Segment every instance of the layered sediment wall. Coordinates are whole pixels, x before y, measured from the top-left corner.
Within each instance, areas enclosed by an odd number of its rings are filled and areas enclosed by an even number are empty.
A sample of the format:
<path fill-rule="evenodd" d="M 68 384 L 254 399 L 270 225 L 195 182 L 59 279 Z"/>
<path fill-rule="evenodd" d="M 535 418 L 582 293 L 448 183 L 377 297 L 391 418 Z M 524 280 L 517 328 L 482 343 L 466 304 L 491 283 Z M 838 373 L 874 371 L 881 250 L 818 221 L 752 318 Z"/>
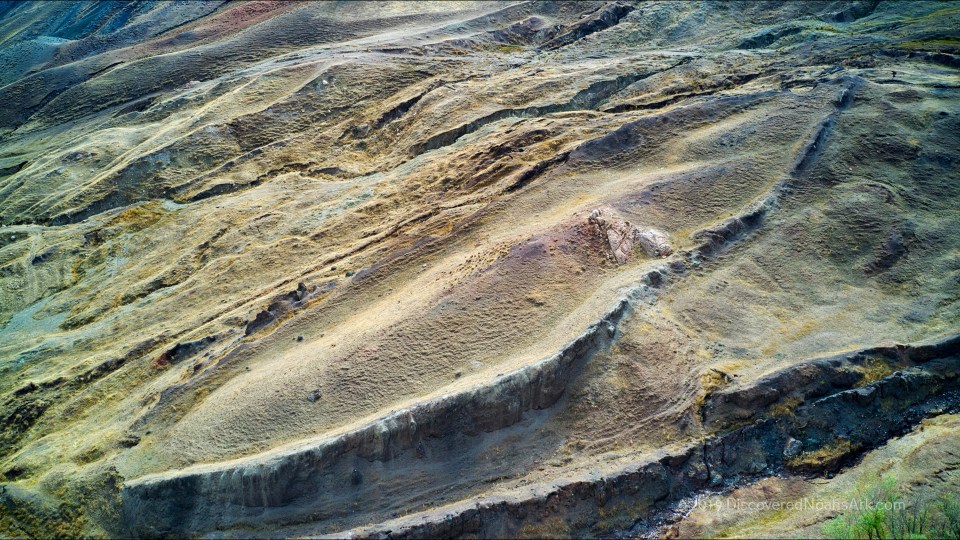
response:
<path fill-rule="evenodd" d="M 175 535 L 265 521 L 293 522 L 316 518 L 330 512 L 325 509 L 325 498 L 342 499 L 337 490 L 377 490 L 362 481 L 367 468 L 386 467 L 398 457 L 414 453 L 424 440 L 476 435 L 501 429 L 519 422 L 526 412 L 551 407 L 560 399 L 570 380 L 596 352 L 608 346 L 615 337 L 618 323 L 628 312 L 631 301 L 641 290 L 633 290 L 618 301 L 608 313 L 558 353 L 517 371 L 500 376 L 490 384 L 454 394 L 428 400 L 341 435 L 233 463 L 194 467 L 183 471 L 146 477 L 126 482 L 122 491 L 125 522 L 132 533 L 139 535 Z M 405 463 L 401 463 L 391 474 L 401 474 Z"/>
<path fill-rule="evenodd" d="M 787 394 L 809 400 L 778 414 L 758 415 L 742 427 L 718 430 L 697 443 L 664 452 L 656 458 L 629 466 L 598 479 L 584 478 L 558 484 L 535 486 L 507 497 L 489 497 L 412 516 L 370 528 L 352 530 L 338 536 L 373 538 L 423 538 L 477 536 L 486 537 L 509 537 L 556 519 L 570 524 L 572 535 L 609 534 L 618 530 L 640 533 L 652 531 L 662 524 L 663 508 L 698 492 L 721 489 L 738 483 L 783 472 L 818 473 L 834 471 L 891 438 L 907 432 L 926 416 L 960 408 L 960 335 L 939 342 L 919 345 L 867 349 L 850 354 L 809 361 L 767 377 L 750 385 L 709 396 L 703 410 L 711 429 L 750 405 L 761 411 Z M 866 358 L 880 358 L 898 372 L 862 385 L 864 375 L 852 376 L 848 369 Z"/>

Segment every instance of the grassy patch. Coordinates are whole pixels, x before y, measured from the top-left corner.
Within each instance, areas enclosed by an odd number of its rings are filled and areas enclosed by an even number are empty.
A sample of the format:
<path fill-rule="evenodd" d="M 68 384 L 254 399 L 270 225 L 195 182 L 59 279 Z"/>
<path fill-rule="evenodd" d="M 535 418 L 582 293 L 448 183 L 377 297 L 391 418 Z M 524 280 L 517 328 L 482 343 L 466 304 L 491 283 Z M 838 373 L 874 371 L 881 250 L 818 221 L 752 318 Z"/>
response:
<path fill-rule="evenodd" d="M 895 478 L 886 477 L 861 489 L 852 503 L 851 509 L 824 524 L 821 529 L 825 536 L 832 539 L 917 539 L 938 538 L 960 540 L 960 497 L 954 494 L 948 494 L 935 501 L 927 499 L 922 493 L 905 502 Z"/>
<path fill-rule="evenodd" d="M 163 216 L 163 212 L 147 205 L 130 207 L 123 211 L 110 221 L 108 225 L 120 225 L 132 231 L 139 231 L 155 223 Z"/>
<path fill-rule="evenodd" d="M 849 439 L 838 439 L 831 442 L 816 450 L 802 453 L 787 460 L 787 464 L 792 468 L 802 471 L 815 471 L 828 470 L 836 468 L 842 459 L 859 448 L 859 444 L 853 444 Z"/>
<path fill-rule="evenodd" d="M 923 51 L 933 50 L 936 51 L 955 51 L 960 49 L 960 39 L 954 38 L 942 38 L 944 39 L 922 40 L 907 41 L 897 44 L 897 48 L 914 51 L 916 50 Z"/>
<path fill-rule="evenodd" d="M 785 415 L 794 416 L 795 409 L 805 401 L 800 396 L 795 396 L 776 403 L 770 407 L 770 414 L 774 416 L 783 416 Z"/>
<path fill-rule="evenodd" d="M 864 362 L 860 369 L 864 376 L 860 383 L 862 386 L 881 379 L 890 375 L 896 371 L 890 364 L 878 358 L 870 358 Z"/>

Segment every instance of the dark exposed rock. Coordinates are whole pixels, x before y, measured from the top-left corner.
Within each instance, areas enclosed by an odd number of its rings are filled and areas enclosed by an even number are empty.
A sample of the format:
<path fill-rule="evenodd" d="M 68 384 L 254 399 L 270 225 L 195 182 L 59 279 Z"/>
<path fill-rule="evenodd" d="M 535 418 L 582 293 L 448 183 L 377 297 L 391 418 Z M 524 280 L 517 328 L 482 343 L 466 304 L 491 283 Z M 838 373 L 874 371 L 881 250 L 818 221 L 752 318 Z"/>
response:
<path fill-rule="evenodd" d="M 787 27 L 787 28 L 767 30 L 755 36 L 748 38 L 735 47 L 738 49 L 753 49 L 766 47 L 772 44 L 782 38 L 802 32 L 802 28 L 794 27 Z"/>
<path fill-rule="evenodd" d="M 197 354 L 201 350 L 213 343 L 217 340 L 217 336 L 207 336 L 203 338 L 189 342 L 179 343 L 164 353 L 167 362 L 173 364 L 178 363 Z"/>
<path fill-rule="evenodd" d="M 635 9 L 632 5 L 619 2 L 611 2 L 572 25 L 558 36 L 553 38 L 540 47 L 545 50 L 552 50 L 560 48 L 589 35 L 609 28 L 619 23 L 621 19 Z"/>
<path fill-rule="evenodd" d="M 5 176 L 9 176 L 15 174 L 24 168 L 29 162 L 28 161 L 24 161 L 10 167 L 0 168 L 0 177 Z"/>
<path fill-rule="evenodd" d="M 783 453 L 784 457 L 788 458 L 792 458 L 800 454 L 803 447 L 803 443 L 791 437 L 787 441 Z"/>
<path fill-rule="evenodd" d="M 925 359 L 928 365 L 915 367 L 867 384 L 869 389 L 880 398 L 865 404 L 858 398 L 860 389 L 839 391 L 801 406 L 788 414 L 776 415 L 707 438 L 705 442 L 641 465 L 626 468 L 600 480 L 577 480 L 533 493 L 529 498 L 489 499 L 468 507 L 446 508 L 443 516 L 430 513 L 351 533 L 367 538 L 418 538 L 480 536 L 508 537 L 517 533 L 530 515 L 541 521 L 551 516 L 600 516 L 600 509 L 623 504 L 636 510 L 622 521 L 624 529 L 649 530 L 656 528 L 657 509 L 696 492 L 786 469 L 827 475 L 838 466 L 910 429 L 927 414 L 942 412 L 944 403 L 960 409 L 960 336 L 932 345 L 900 349 L 910 359 Z M 777 385 L 788 382 L 792 377 L 784 376 L 759 381 L 750 394 L 784 393 Z M 583 535 L 597 534 L 587 526 L 573 532 Z M 878 350 L 867 350 L 859 354 L 869 354 Z M 929 355 L 947 355 L 935 359 Z M 726 406 L 712 405 L 715 410 Z"/>
<path fill-rule="evenodd" d="M 250 335 L 271 324 L 276 321 L 276 317 L 270 310 L 265 310 L 258 313 L 254 319 L 254 320 L 248 323 L 245 329 L 245 334 Z"/>
<path fill-rule="evenodd" d="M 31 261 L 31 265 L 37 265 L 42 263 L 48 260 L 59 252 L 58 248 L 54 246 L 35 256 Z"/>
<path fill-rule="evenodd" d="M 851 5 L 829 17 L 832 21 L 846 23 L 852 22 L 872 14 L 880 3 L 880 0 L 865 0 L 855 2 Z"/>

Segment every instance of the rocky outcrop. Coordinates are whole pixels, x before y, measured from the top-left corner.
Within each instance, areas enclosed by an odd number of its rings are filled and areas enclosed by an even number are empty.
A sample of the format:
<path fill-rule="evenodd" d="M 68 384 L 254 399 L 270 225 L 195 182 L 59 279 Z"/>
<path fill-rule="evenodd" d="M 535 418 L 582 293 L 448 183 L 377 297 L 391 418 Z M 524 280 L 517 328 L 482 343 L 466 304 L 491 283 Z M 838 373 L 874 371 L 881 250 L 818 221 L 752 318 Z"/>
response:
<path fill-rule="evenodd" d="M 941 341 L 917 346 L 903 345 L 870 348 L 850 354 L 842 354 L 801 363 L 762 378 L 752 384 L 742 387 L 734 387 L 713 393 L 706 398 L 703 413 L 704 426 L 710 430 L 719 430 L 752 421 L 769 413 L 771 406 L 783 402 L 804 403 L 828 395 L 862 386 L 870 381 L 871 373 L 890 373 L 915 367 L 939 358 L 949 358 L 960 355 L 960 336 L 955 336 Z"/>
<path fill-rule="evenodd" d="M 245 335 L 250 335 L 273 324 L 280 318 L 292 311 L 302 307 L 317 290 L 316 285 L 309 289 L 303 282 L 299 282 L 296 290 L 287 293 L 274 298 L 267 308 L 258 312 L 254 318 L 245 325 Z"/>
<path fill-rule="evenodd" d="M 549 40 L 540 47 L 545 50 L 554 50 L 565 46 L 591 34 L 607 29 L 619 23 L 624 17 L 635 9 L 632 5 L 619 2 L 611 2 L 572 25 L 564 30 L 562 34 Z"/>
<path fill-rule="evenodd" d="M 670 255 L 672 251 L 667 234 L 657 229 L 637 227 L 618 217 L 611 208 L 597 208 L 591 212 L 588 221 L 601 236 L 605 238 L 614 257 L 619 264 L 623 264 L 628 261 L 636 245 L 640 246 L 647 255 L 653 257 L 664 257 Z"/>

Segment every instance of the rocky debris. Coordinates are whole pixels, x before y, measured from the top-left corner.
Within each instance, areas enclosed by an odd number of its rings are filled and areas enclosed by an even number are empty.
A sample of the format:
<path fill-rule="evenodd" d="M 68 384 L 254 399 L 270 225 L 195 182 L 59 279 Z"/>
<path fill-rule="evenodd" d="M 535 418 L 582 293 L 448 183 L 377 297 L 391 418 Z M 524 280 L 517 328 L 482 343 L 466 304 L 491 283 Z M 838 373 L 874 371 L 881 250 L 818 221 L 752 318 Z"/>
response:
<path fill-rule="evenodd" d="M 246 325 L 245 331 L 245 335 L 250 335 L 267 326 L 276 321 L 276 316 L 268 309 L 257 313 L 256 317 Z"/>
<path fill-rule="evenodd" d="M 532 16 L 517 22 L 505 28 L 499 29 L 490 33 L 490 36 L 499 42 L 508 44 L 521 45 L 535 41 L 539 34 L 543 33 L 545 28 L 549 28 L 547 22 L 541 17 Z"/>
<path fill-rule="evenodd" d="M 800 454 L 802 450 L 802 443 L 798 440 L 791 437 L 787 441 L 783 453 L 784 457 L 788 458 L 792 458 Z"/>
<path fill-rule="evenodd" d="M 652 228 L 640 228 L 618 217 L 612 209 L 601 207 L 592 211 L 588 220 L 608 242 L 611 251 L 619 264 L 627 263 L 635 245 L 639 244 L 646 254 L 653 257 L 664 257 L 672 253 L 668 235 L 662 231 Z"/>
<path fill-rule="evenodd" d="M 653 256 L 663 257 L 669 255 L 672 251 L 667 234 L 657 229 L 649 228 L 651 229 L 635 229 L 636 239 L 647 254 Z"/>
<path fill-rule="evenodd" d="M 193 341 L 175 344 L 175 346 L 161 354 L 158 358 L 155 363 L 160 365 L 175 364 L 180 362 L 195 355 L 201 350 L 213 343 L 217 340 L 218 336 L 214 335 L 210 335 Z"/>
<path fill-rule="evenodd" d="M 274 299 L 267 308 L 257 313 L 253 321 L 248 322 L 245 328 L 245 335 L 250 335 L 272 324 L 291 311 L 301 307 L 317 289 L 316 285 L 308 288 L 303 282 L 299 282 L 297 289 L 276 297 Z"/>

